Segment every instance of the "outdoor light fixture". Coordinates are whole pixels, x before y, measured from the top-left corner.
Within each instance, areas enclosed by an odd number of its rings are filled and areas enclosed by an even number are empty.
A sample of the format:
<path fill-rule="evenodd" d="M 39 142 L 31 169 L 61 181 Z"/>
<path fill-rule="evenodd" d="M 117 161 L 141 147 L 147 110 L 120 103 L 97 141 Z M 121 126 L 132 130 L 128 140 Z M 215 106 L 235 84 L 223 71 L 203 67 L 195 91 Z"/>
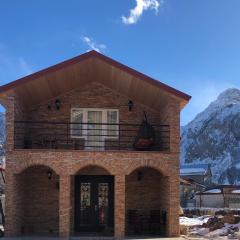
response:
<path fill-rule="evenodd" d="M 61 103 L 60 99 L 56 99 L 55 102 L 55 106 L 57 110 L 59 110 L 61 105 Z"/>
<path fill-rule="evenodd" d="M 47 176 L 50 181 L 52 178 L 53 172 L 50 170 L 47 171 Z"/>
<path fill-rule="evenodd" d="M 130 100 L 129 99 L 128 104 L 129 111 L 132 111 L 133 106 L 133 102 L 134 101 Z"/>
<path fill-rule="evenodd" d="M 137 180 L 140 181 L 142 180 L 143 176 L 143 172 L 139 171 L 137 173 Z"/>

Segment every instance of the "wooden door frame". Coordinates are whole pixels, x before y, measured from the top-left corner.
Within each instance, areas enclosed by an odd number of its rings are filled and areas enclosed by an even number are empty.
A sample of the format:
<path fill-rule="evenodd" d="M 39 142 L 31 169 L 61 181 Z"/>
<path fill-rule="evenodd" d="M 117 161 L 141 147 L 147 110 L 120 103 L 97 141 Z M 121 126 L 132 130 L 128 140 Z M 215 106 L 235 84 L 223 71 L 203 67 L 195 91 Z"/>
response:
<path fill-rule="evenodd" d="M 74 231 L 78 233 L 81 232 L 95 232 L 94 230 L 86 231 L 81 231 L 80 226 L 81 219 L 80 218 L 80 214 L 77 214 L 81 206 L 80 199 L 80 186 L 81 182 L 90 182 L 96 184 L 100 182 L 105 182 L 109 183 L 109 199 L 108 204 L 109 210 L 108 217 L 108 221 L 107 225 L 114 230 L 114 176 L 112 175 L 75 175 L 74 184 L 74 201 L 75 205 L 74 210 Z M 93 193 L 93 197 L 98 197 L 96 196 L 96 192 L 94 195 Z M 91 196 L 92 194 L 92 188 L 91 190 Z"/>

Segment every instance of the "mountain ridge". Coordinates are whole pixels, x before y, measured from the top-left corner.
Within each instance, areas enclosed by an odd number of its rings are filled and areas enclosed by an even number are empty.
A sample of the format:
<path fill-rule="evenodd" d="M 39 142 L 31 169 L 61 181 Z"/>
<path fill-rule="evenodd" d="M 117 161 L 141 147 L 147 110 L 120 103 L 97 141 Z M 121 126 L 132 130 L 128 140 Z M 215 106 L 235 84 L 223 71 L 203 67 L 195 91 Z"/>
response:
<path fill-rule="evenodd" d="M 181 151 L 180 160 L 182 164 L 193 163 L 210 163 L 212 167 L 213 177 L 214 182 L 222 184 L 233 184 L 240 183 L 240 103 L 240 90 L 235 88 L 230 88 L 221 93 L 216 100 L 209 104 L 207 108 L 196 116 L 195 118 L 181 129 Z"/>

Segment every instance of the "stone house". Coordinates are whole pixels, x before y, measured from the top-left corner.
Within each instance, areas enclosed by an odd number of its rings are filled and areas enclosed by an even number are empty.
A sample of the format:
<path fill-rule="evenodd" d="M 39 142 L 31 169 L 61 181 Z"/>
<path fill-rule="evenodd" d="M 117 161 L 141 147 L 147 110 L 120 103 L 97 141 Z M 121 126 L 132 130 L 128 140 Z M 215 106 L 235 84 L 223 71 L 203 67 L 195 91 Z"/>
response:
<path fill-rule="evenodd" d="M 22 236 L 57 235 L 64 237 L 76 235 L 99 236 L 106 235 L 121 238 L 129 234 L 161 233 L 170 236 L 179 236 L 178 210 L 179 206 L 179 126 L 180 110 L 189 102 L 190 96 L 153 79 L 95 51 L 91 51 L 0 87 L 0 102 L 6 109 L 6 127 L 7 131 L 6 154 L 6 221 L 5 228 L 6 236 Z"/>

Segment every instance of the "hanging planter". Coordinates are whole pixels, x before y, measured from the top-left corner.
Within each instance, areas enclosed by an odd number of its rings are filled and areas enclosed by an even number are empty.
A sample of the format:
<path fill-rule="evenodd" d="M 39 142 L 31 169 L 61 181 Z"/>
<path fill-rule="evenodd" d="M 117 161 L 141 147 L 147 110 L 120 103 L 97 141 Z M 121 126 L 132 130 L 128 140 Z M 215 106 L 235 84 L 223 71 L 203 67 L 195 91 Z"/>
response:
<path fill-rule="evenodd" d="M 151 124 L 148 122 L 147 117 L 145 112 L 144 111 L 145 120 L 143 120 L 139 128 L 138 133 L 133 145 L 136 150 L 150 150 L 155 144 L 155 131 Z"/>

